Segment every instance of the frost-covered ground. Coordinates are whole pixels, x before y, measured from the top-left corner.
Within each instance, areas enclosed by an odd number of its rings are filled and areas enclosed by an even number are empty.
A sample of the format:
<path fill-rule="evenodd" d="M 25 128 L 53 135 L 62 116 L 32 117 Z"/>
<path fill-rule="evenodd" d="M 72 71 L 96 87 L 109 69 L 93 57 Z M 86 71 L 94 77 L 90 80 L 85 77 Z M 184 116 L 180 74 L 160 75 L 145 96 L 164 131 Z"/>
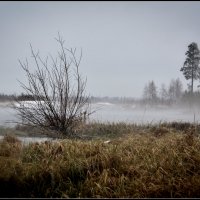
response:
<path fill-rule="evenodd" d="M 195 122 L 200 122 L 200 109 L 191 107 L 184 107 L 180 108 L 176 107 L 171 108 L 166 106 L 158 106 L 155 108 L 148 106 L 139 107 L 135 105 L 127 105 L 123 104 L 123 105 L 114 104 L 106 102 L 100 103 L 95 103 L 91 104 L 91 110 L 95 110 L 97 111 L 90 116 L 90 121 L 105 122 L 121 122 L 121 121 L 129 123 L 139 123 L 139 124 L 163 122 L 179 121 L 186 122 L 194 122 L 194 116 L 195 118 Z M 6 123 L 16 120 L 16 112 L 12 109 L 6 106 L 5 102 L 4 104 L 0 105 L 0 125 L 7 126 L 13 126 L 13 123 Z M 30 101 L 29 104 L 30 106 Z"/>

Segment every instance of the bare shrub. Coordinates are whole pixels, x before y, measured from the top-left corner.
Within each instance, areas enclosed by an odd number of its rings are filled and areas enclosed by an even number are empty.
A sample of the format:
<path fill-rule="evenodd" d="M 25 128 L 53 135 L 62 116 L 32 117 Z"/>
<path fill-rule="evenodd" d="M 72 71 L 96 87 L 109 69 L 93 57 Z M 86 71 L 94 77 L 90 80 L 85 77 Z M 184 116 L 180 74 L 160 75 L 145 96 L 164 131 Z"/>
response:
<path fill-rule="evenodd" d="M 47 59 L 42 59 L 39 54 L 34 52 L 32 46 L 30 45 L 33 62 L 36 67 L 36 69 L 34 73 L 30 71 L 28 60 L 24 62 L 19 61 L 22 68 L 25 72 L 28 80 L 27 84 L 20 82 L 21 86 L 24 90 L 25 94 L 32 97 L 32 101 L 20 101 L 19 99 L 15 99 L 14 107 L 17 111 L 18 115 L 22 120 L 20 124 L 39 127 L 44 130 L 54 131 L 59 134 L 56 136 L 65 136 L 69 137 L 75 135 L 76 129 L 79 125 L 86 122 L 86 120 L 91 113 L 89 110 L 89 97 L 85 95 L 86 79 L 83 80 L 82 76 L 80 75 L 79 68 L 82 57 L 82 50 L 79 56 L 77 56 L 76 49 L 69 49 L 64 46 L 64 41 L 58 33 L 57 43 L 58 42 L 60 49 L 56 58 L 50 55 Z M 50 64 L 49 62 L 49 58 L 50 56 Z"/>

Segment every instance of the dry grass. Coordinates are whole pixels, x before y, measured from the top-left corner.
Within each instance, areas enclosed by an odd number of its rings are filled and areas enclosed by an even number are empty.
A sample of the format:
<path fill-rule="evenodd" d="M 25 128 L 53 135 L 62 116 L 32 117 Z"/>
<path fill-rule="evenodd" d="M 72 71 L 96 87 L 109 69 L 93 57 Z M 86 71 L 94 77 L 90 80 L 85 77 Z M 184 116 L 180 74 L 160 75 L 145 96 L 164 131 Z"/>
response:
<path fill-rule="evenodd" d="M 200 142 L 197 130 L 193 127 L 189 127 L 182 129 L 165 124 L 157 126 L 136 127 L 135 125 L 111 124 L 106 125 L 96 124 L 96 128 L 91 126 L 87 129 L 93 134 L 95 129 L 99 131 L 98 135 L 106 135 L 103 131 L 109 132 L 112 136 L 116 130 L 119 137 L 110 137 L 110 143 L 104 143 L 106 138 L 86 141 L 80 140 L 63 140 L 52 142 L 34 143 L 27 146 L 22 146 L 20 142 L 13 139 L 5 138 L 0 144 L 0 197 L 58 197 L 107 198 L 129 198 L 171 197 L 175 198 L 194 197 L 200 197 Z"/>

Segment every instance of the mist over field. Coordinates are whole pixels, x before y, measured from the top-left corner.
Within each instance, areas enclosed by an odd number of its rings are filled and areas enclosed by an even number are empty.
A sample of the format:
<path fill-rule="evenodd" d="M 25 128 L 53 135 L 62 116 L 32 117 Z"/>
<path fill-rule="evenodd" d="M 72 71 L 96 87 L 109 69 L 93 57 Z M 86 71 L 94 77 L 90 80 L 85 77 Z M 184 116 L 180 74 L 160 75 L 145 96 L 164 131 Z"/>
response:
<path fill-rule="evenodd" d="M 103 122 L 121 122 L 141 124 L 146 124 L 151 123 L 153 124 L 163 122 L 170 122 L 174 121 L 181 122 L 192 122 L 190 123 L 197 122 L 195 123 L 200 122 L 200 108 L 196 107 L 189 106 L 187 107 L 166 107 L 161 105 L 161 106 L 154 107 L 148 106 L 149 105 L 143 107 L 134 105 L 118 105 L 110 103 L 96 103 L 98 104 L 93 104 L 92 107 L 98 111 L 92 115 L 91 116 L 91 120 L 95 120 Z"/>
<path fill-rule="evenodd" d="M 156 105 L 152 106 L 148 105 L 141 105 L 134 103 L 130 104 L 111 102 L 100 102 L 91 103 L 90 110 L 94 111 L 89 118 L 87 122 L 102 122 L 106 123 L 119 122 L 124 122 L 128 124 L 134 123 L 135 124 L 156 124 L 164 122 L 172 122 L 174 121 L 179 122 L 183 122 L 200 123 L 200 106 L 192 105 L 191 104 L 185 105 L 174 105 L 170 106 L 162 105 Z M 12 127 L 17 124 L 11 121 L 18 121 L 17 115 L 16 111 L 9 107 L 9 103 L 0 103 L 0 125 L 7 127 Z M 31 104 L 29 101 L 29 105 Z"/>

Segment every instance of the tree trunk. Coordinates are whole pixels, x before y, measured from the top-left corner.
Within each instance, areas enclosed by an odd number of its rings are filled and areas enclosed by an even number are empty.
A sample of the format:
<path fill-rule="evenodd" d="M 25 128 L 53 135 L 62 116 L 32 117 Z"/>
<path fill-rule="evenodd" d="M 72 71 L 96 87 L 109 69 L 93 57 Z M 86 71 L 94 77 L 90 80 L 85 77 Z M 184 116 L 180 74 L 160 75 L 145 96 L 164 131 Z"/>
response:
<path fill-rule="evenodd" d="M 193 84 L 194 76 L 193 69 L 194 69 L 192 64 L 192 73 L 191 82 L 192 80 L 191 85 L 191 94 L 193 94 Z"/>

